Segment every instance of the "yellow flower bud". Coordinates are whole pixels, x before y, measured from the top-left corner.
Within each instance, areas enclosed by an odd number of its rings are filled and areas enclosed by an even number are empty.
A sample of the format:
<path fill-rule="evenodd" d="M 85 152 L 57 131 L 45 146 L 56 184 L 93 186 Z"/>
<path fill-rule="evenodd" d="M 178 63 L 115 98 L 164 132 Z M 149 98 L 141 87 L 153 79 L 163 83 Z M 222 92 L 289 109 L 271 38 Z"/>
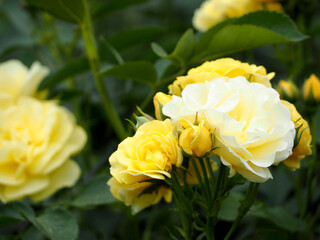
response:
<path fill-rule="evenodd" d="M 312 154 L 311 145 L 310 147 L 312 137 L 311 136 L 309 126 L 306 120 L 305 121 L 296 109 L 294 105 L 286 101 L 282 101 L 282 102 L 289 110 L 291 114 L 291 119 L 295 124 L 295 128 L 300 127 L 296 136 L 300 137 L 300 139 L 297 145 L 293 148 L 293 152 L 291 156 L 284 161 L 284 164 L 289 167 L 289 168 L 294 169 L 300 168 L 300 160 L 301 160 L 307 155 L 308 155 Z"/>
<path fill-rule="evenodd" d="M 194 125 L 190 122 L 184 119 L 180 119 L 180 121 L 181 125 L 185 128 L 182 132 L 179 138 L 179 144 L 185 152 L 191 156 L 202 157 L 211 150 L 212 150 L 212 136 L 208 129 L 204 126 L 204 121 L 203 121 L 198 125 Z"/>
<path fill-rule="evenodd" d="M 295 101 L 298 97 L 298 89 L 294 83 L 290 81 L 281 80 L 278 85 L 277 90 L 280 95 L 280 98 L 283 99 L 290 101 Z"/>
<path fill-rule="evenodd" d="M 162 112 L 162 108 L 164 105 L 172 100 L 172 96 L 171 95 L 167 95 L 161 92 L 159 92 L 154 96 L 153 103 L 154 101 L 155 110 L 155 114 L 157 119 L 160 120 L 164 120 L 163 117 L 164 119 Z"/>
<path fill-rule="evenodd" d="M 310 102 L 315 102 L 313 101 L 319 102 L 320 100 L 320 81 L 318 77 L 316 75 L 312 74 L 305 82 L 303 88 L 303 94 L 304 100 Z"/>

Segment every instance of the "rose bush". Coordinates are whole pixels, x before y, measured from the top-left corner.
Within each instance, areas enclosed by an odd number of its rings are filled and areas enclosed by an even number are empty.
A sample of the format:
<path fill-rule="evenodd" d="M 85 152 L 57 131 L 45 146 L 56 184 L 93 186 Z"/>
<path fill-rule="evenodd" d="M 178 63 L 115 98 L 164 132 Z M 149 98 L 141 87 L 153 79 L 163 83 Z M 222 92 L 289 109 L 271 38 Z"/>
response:
<path fill-rule="evenodd" d="M 230 174 L 232 176 L 237 172 L 253 182 L 263 182 L 272 177 L 268 167 L 284 160 L 292 154 L 292 148 L 294 143 L 295 133 L 294 123 L 291 120 L 290 111 L 281 102 L 278 93 L 273 89 L 258 83 L 250 83 L 245 77 L 227 78 L 216 78 L 208 82 L 187 85 L 181 93 L 182 97 L 173 95 L 172 101 L 164 105 L 162 112 L 176 122 L 180 119 L 187 116 L 192 122 L 197 118 L 205 121 L 205 126 L 215 135 L 214 146 L 215 150 L 213 152 L 219 156 L 223 164 L 227 166 L 231 169 Z"/>

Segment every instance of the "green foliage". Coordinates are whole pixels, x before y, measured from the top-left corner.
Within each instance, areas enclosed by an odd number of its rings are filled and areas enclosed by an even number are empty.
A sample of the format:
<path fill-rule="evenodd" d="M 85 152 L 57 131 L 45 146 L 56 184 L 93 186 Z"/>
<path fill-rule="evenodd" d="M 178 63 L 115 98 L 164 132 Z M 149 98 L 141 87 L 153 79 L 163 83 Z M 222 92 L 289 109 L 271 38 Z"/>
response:
<path fill-rule="evenodd" d="M 35 216 L 35 214 L 32 208 L 28 205 L 22 202 L 13 202 L 9 203 L 0 205 L 0 226 L 10 224 L 21 221 L 25 221 L 26 220 L 24 216 L 27 216 L 31 218 Z"/>
<path fill-rule="evenodd" d="M 226 199 L 222 202 L 220 210 L 218 214 L 218 218 L 225 221 L 233 221 L 236 219 L 238 211 L 238 209 L 240 205 L 240 200 L 242 200 L 244 198 L 242 194 L 231 192 Z"/>
<path fill-rule="evenodd" d="M 116 200 L 111 194 L 108 187 L 106 183 L 107 181 L 107 176 L 103 175 L 99 176 L 97 176 L 92 178 L 86 183 L 83 186 L 79 193 L 74 200 L 73 199 L 72 205 L 78 207 L 87 207 L 105 204 L 109 204 L 115 202 Z"/>

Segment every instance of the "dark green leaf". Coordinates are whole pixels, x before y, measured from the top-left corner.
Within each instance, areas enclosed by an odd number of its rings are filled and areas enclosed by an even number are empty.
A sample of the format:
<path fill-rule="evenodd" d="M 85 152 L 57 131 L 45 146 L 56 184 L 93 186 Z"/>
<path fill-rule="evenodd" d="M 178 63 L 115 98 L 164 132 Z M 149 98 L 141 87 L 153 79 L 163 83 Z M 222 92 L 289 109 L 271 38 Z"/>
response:
<path fill-rule="evenodd" d="M 264 219 L 268 220 L 272 222 L 277 226 L 292 232 L 302 231 L 305 227 L 305 222 L 302 220 L 296 217 L 289 212 L 285 209 L 281 207 L 268 208 L 266 207 L 261 206 L 252 207 L 249 213 L 255 217 Z"/>
<path fill-rule="evenodd" d="M 297 42 L 305 39 L 307 37 L 299 32 L 289 17 L 281 13 L 265 11 L 260 11 L 248 14 L 236 19 L 231 19 L 216 26 L 211 29 L 200 38 L 197 48 L 197 55 L 201 55 L 206 58 L 215 58 L 241 51 L 265 45 L 272 44 L 292 42 Z"/>
<path fill-rule="evenodd" d="M 320 145 L 320 123 L 319 125 L 320 121 L 320 107 L 318 107 L 316 113 L 314 117 L 314 119 L 315 117 L 314 122 L 318 124 L 315 124 L 315 137 L 318 145 L 319 143 Z"/>
<path fill-rule="evenodd" d="M 130 79 L 130 80 L 149 85 L 153 85 L 156 81 L 157 79 L 157 75 L 156 71 L 154 67 L 151 63 L 144 61 L 137 61 L 135 62 L 127 62 L 123 64 L 114 66 L 112 67 L 108 67 L 108 69 L 100 71 L 102 76 L 124 79 Z"/>
<path fill-rule="evenodd" d="M 93 2 L 92 6 L 94 7 L 92 11 L 92 14 L 93 18 L 98 19 L 105 17 L 112 13 L 116 11 L 118 11 L 127 7 L 140 4 L 149 1 L 147 0 L 111 0 L 113 1 L 109 1 L 106 3 L 100 4 L 94 1 Z"/>
<path fill-rule="evenodd" d="M 19 221 L 23 221 L 27 220 L 23 217 L 26 216 L 32 217 L 34 216 L 34 212 L 32 208 L 28 205 L 22 202 L 13 202 L 9 203 L 0 205 L 0 226 L 5 225 Z"/>
<path fill-rule="evenodd" d="M 88 70 L 89 68 L 89 64 L 87 58 L 81 58 L 74 61 L 73 61 L 66 65 L 62 68 L 55 72 L 51 74 L 40 83 L 39 90 L 44 90 L 42 89 L 50 88 L 66 80 L 70 77 L 72 77 L 77 74 L 81 73 Z"/>
<path fill-rule="evenodd" d="M 28 4 L 34 6 L 50 13 L 56 17 L 63 20 L 71 22 L 81 23 L 83 19 L 84 15 L 84 7 L 82 3 L 82 0 L 44 0 L 46 1 L 40 0 L 26 0 Z"/>
<path fill-rule="evenodd" d="M 91 179 L 85 184 L 84 185 L 79 194 L 74 200 L 71 204 L 77 207 L 85 207 L 104 204 L 107 204 L 115 202 L 116 200 L 112 195 L 106 183 L 107 183 L 107 176 L 102 175 L 104 176 L 98 176 Z"/>
<path fill-rule="evenodd" d="M 33 219 L 32 223 L 45 235 L 52 240 L 70 240 L 77 239 L 78 233 L 78 226 L 76 220 L 72 214 L 66 210 L 61 208 L 55 208 L 53 209 L 49 209 L 37 218 Z"/>
<path fill-rule="evenodd" d="M 163 33 L 163 29 L 159 27 L 140 27 L 138 28 L 128 29 L 115 34 L 107 39 L 108 42 L 115 48 L 119 51 L 119 52 L 124 51 L 138 45 L 152 41 L 153 39 Z"/>
<path fill-rule="evenodd" d="M 222 202 L 220 210 L 218 214 L 218 218 L 222 220 L 228 221 L 232 221 L 236 218 L 238 213 L 238 209 L 241 203 L 240 204 L 240 200 L 244 198 L 244 196 L 242 194 L 236 193 L 231 192 L 226 199 Z"/>

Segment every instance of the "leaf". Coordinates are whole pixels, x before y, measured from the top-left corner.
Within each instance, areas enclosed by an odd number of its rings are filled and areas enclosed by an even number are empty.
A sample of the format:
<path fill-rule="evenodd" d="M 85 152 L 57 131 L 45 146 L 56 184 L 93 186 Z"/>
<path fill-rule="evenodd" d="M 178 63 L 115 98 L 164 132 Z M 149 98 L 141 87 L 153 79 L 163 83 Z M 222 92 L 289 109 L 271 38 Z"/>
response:
<path fill-rule="evenodd" d="M 232 221 L 236 219 L 238 213 L 238 209 L 241 203 L 240 204 L 240 200 L 241 200 L 244 198 L 242 194 L 231 192 L 230 193 L 226 199 L 222 202 L 220 210 L 218 214 L 218 218 L 225 221 Z"/>
<path fill-rule="evenodd" d="M 63 20 L 71 22 L 80 23 L 83 21 L 84 13 L 84 7 L 81 0 L 31 0 L 26 0 L 27 3 L 33 6 L 41 9 L 50 13 L 56 17 Z"/>
<path fill-rule="evenodd" d="M 77 74 L 87 71 L 89 68 L 89 63 L 87 59 L 88 58 L 81 58 L 71 62 L 55 72 L 51 74 L 46 78 L 42 81 L 39 87 L 39 90 L 43 90 L 49 88 L 50 88 L 66 80 L 70 77 L 72 77 Z"/>
<path fill-rule="evenodd" d="M 66 210 L 62 208 L 51 208 L 46 211 L 38 217 L 32 220 L 33 225 L 50 239 L 53 240 L 70 240 L 77 239 L 79 229 L 76 220 L 72 214 Z"/>
<path fill-rule="evenodd" d="M 34 216 L 34 212 L 32 208 L 28 205 L 22 202 L 13 202 L 1 205 L 0 206 L 0 226 L 6 225 L 19 221 L 25 221 L 27 220 L 23 217 L 26 216 L 32 217 Z"/>
<path fill-rule="evenodd" d="M 162 58 L 164 58 L 168 56 L 168 53 L 158 44 L 153 42 L 151 45 L 153 52 L 158 56 Z"/>
<path fill-rule="evenodd" d="M 236 19 L 230 19 L 216 26 L 211 29 L 201 37 L 197 45 L 197 51 L 196 55 L 205 58 L 215 58 L 241 51 L 265 45 L 281 43 L 296 42 L 306 39 L 307 37 L 298 31 L 296 27 L 290 18 L 282 13 L 266 11 L 259 11 L 257 12 L 253 12 Z"/>
<path fill-rule="evenodd" d="M 93 0 L 92 6 L 93 8 L 92 13 L 92 17 L 96 19 L 100 19 L 107 16 L 112 13 L 128 7 L 130 6 L 137 5 L 148 1 L 150 0 L 111 0 L 113 1 L 108 1 L 108 2 L 104 4 L 100 4 L 94 1 Z"/>
<path fill-rule="evenodd" d="M 114 35 L 109 37 L 107 40 L 110 44 L 120 52 L 123 51 L 127 50 L 135 46 L 152 41 L 155 37 L 159 36 L 160 34 L 164 32 L 163 28 L 157 27 L 137 27 L 139 28 L 134 28 L 125 30 L 115 34 Z"/>
<path fill-rule="evenodd" d="M 79 194 L 74 200 L 72 203 L 73 206 L 80 207 L 86 207 L 104 204 L 109 204 L 115 202 L 116 200 L 112 195 L 106 183 L 107 183 L 107 176 L 102 175 L 104 176 L 98 176 L 91 179 L 85 184 L 84 185 Z"/>
<path fill-rule="evenodd" d="M 195 46 L 195 37 L 192 29 L 188 29 L 182 36 L 179 40 L 174 50 L 171 54 L 166 57 L 167 58 L 171 60 L 176 64 L 179 65 L 184 66 L 191 56 L 194 50 Z"/>
<path fill-rule="evenodd" d="M 261 206 L 252 207 L 249 213 L 255 217 L 264 219 L 268 220 L 272 222 L 279 227 L 292 232 L 302 231 L 305 227 L 305 222 L 302 220 L 296 217 L 289 212 L 285 209 L 281 207 L 268 208 L 266 207 Z"/>
<path fill-rule="evenodd" d="M 133 81 L 149 85 L 153 86 L 152 85 L 156 82 L 157 78 L 157 74 L 156 71 L 154 67 L 151 63 L 144 61 L 137 61 L 135 62 L 127 62 L 123 64 L 114 66 L 101 71 L 101 75 L 106 77 L 110 77 L 124 79 L 129 79 Z"/>
<path fill-rule="evenodd" d="M 317 142 L 317 144 L 320 144 L 320 124 L 315 124 L 315 138 Z M 319 123 L 320 121 L 320 107 L 318 107 L 315 115 L 314 116 L 314 121 L 315 123 Z"/>

